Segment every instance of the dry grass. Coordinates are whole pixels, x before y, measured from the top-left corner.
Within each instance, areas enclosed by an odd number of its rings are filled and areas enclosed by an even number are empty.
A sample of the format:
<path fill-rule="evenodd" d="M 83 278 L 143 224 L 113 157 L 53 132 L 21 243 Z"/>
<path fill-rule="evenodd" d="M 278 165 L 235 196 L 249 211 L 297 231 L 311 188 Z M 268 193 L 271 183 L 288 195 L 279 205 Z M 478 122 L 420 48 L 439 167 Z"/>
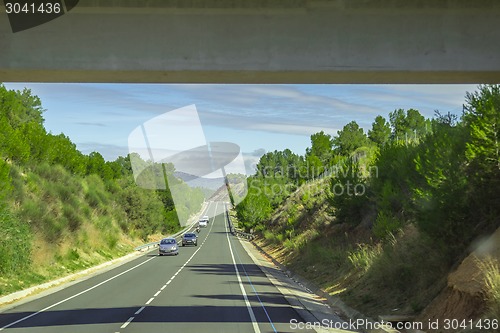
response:
<path fill-rule="evenodd" d="M 32 267 L 41 274 L 46 273 L 43 269 L 43 267 L 50 267 L 54 260 L 54 244 L 47 242 L 45 238 L 39 233 L 36 233 L 33 240 L 34 245 L 31 256 L 32 263 Z"/>
<path fill-rule="evenodd" d="M 489 258 L 481 263 L 481 267 L 484 275 L 484 279 L 486 290 L 485 289 L 488 306 L 488 311 L 487 315 L 493 318 L 500 318 L 500 267 L 497 259 Z"/>
<path fill-rule="evenodd" d="M 356 269 L 366 272 L 370 269 L 375 261 L 379 258 L 383 251 L 381 242 L 375 245 L 363 244 L 357 244 L 357 248 L 353 251 L 349 251 L 348 258 L 351 263 Z"/>

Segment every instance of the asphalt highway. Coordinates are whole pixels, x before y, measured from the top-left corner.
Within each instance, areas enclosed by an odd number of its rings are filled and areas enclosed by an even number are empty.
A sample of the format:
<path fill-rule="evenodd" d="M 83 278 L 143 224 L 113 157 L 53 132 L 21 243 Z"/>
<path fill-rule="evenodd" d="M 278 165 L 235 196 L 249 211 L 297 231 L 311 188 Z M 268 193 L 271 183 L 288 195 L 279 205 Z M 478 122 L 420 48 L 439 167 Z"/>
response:
<path fill-rule="evenodd" d="M 211 202 L 208 207 L 211 218 L 207 228 L 201 228 L 197 246 L 181 247 L 177 256 L 158 256 L 156 250 L 111 270 L 45 296 L 0 313 L 0 331 L 21 333 L 104 332 L 119 333 L 136 332 L 141 333 L 156 332 L 246 332 L 307 332 L 291 328 L 290 320 L 303 321 L 298 314 L 254 263 L 236 238 L 228 232 L 224 211 L 224 202 Z"/>

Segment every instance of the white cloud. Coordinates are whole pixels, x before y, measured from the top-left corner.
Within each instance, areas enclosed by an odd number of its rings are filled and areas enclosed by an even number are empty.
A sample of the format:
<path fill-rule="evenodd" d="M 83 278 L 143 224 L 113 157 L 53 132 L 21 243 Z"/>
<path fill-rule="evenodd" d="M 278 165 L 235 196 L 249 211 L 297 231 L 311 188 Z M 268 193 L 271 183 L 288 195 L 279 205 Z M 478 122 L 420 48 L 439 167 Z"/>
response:
<path fill-rule="evenodd" d="M 268 132 L 279 133 L 297 135 L 306 135 L 308 136 L 317 132 L 324 131 L 325 133 L 334 135 L 337 133 L 337 129 L 327 128 L 319 126 L 307 126 L 287 124 L 273 124 L 260 123 L 256 124 L 250 125 L 250 129 L 257 131 L 266 131 Z"/>
<path fill-rule="evenodd" d="M 322 130 L 332 135 L 353 119 L 367 130 L 377 114 L 386 116 L 396 108 L 414 108 L 431 118 L 434 110 L 459 113 L 465 100 L 465 91 L 476 91 L 476 85 L 208 85 L 204 84 L 172 85 L 137 84 L 22 84 L 6 83 L 7 88 L 22 89 L 25 85 L 41 98 L 43 105 L 49 110 L 45 113 L 47 130 L 57 133 L 64 132 L 85 152 L 98 151 L 110 161 L 120 155 L 126 155 L 127 138 L 131 130 L 157 115 L 194 103 L 198 110 L 202 126 L 211 136 L 238 144 L 248 151 L 262 147 L 269 151 L 287 146 L 293 150 L 300 151 L 309 144 L 308 136 Z"/>

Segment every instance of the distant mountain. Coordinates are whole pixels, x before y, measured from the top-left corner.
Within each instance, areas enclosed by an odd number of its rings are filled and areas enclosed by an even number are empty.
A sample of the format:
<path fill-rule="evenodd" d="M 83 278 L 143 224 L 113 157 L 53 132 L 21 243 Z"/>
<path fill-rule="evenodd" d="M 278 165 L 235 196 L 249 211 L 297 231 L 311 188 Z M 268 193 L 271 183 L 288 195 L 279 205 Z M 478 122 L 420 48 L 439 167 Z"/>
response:
<path fill-rule="evenodd" d="M 219 189 L 220 187 L 224 185 L 224 181 L 223 177 L 215 178 L 202 178 L 189 174 L 182 172 L 176 171 L 173 176 L 180 178 L 185 182 L 191 187 L 197 187 L 215 190 Z"/>

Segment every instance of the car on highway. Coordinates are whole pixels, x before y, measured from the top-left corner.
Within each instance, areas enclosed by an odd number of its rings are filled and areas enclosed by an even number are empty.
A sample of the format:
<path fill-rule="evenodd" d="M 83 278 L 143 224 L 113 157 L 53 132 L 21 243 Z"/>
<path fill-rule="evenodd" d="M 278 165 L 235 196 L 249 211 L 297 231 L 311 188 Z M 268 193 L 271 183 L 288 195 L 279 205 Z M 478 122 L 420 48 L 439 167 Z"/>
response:
<path fill-rule="evenodd" d="M 209 216 L 206 215 L 202 217 L 202 219 L 207 221 L 207 225 L 210 221 L 209 220 Z"/>
<path fill-rule="evenodd" d="M 197 235 L 194 233 L 190 233 L 192 232 L 183 234 L 182 239 L 182 246 L 191 245 L 197 246 Z"/>
<path fill-rule="evenodd" d="M 207 227 L 208 225 L 208 224 L 207 220 L 203 219 L 200 219 L 198 222 L 198 226 L 201 227 Z"/>
<path fill-rule="evenodd" d="M 176 239 L 172 237 L 166 237 L 168 238 L 163 238 L 159 243 L 159 254 L 160 256 L 165 255 L 178 255 L 179 251 L 178 250 L 178 245 Z"/>

